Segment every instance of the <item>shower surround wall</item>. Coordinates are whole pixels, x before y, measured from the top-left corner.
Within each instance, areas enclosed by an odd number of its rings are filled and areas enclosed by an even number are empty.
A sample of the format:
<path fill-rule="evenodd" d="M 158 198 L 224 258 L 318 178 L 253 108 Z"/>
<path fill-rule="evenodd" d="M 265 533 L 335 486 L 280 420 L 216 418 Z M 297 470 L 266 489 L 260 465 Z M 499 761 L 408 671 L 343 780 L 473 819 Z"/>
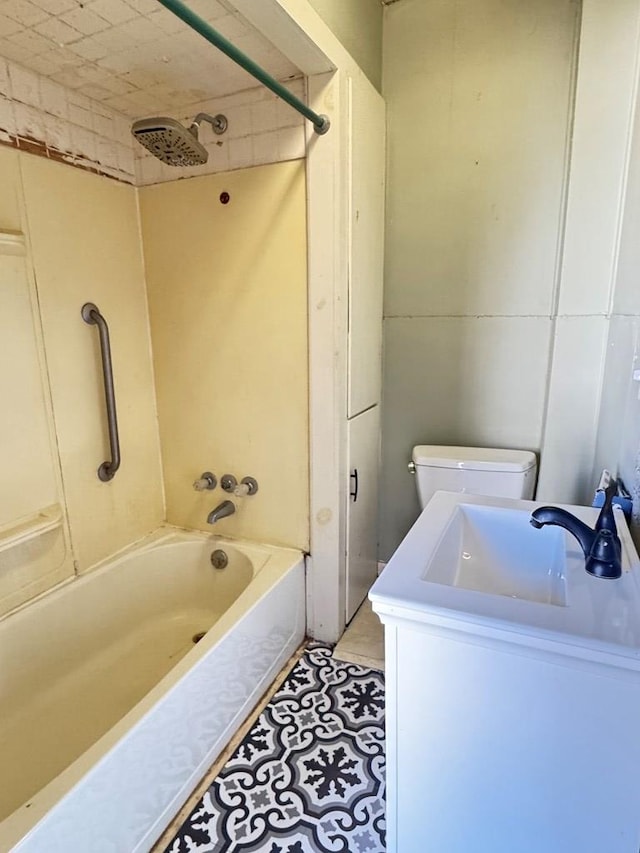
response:
<path fill-rule="evenodd" d="M 40 158 L 25 156 L 22 163 L 26 208 L 37 285 L 66 500 L 69 512 L 73 545 L 80 572 L 157 527 L 163 518 L 162 484 L 144 272 L 135 188 Z M 96 328 L 83 323 L 79 312 L 85 301 L 95 302 L 110 326 L 122 459 L 122 466 L 111 483 L 103 484 L 97 477 L 96 468 L 108 456 L 102 372 Z"/>
<path fill-rule="evenodd" d="M 2 553 L 0 576 L 0 599 L 14 606 L 19 603 L 13 595 L 28 577 L 35 550 L 44 549 L 41 581 L 45 587 L 90 567 L 159 526 L 164 516 L 160 458 L 143 265 L 135 187 L 46 159 L 2 147 L 0 151 L 0 173 L 3 189 L 0 205 L 0 228 L 26 235 L 27 264 L 38 291 L 33 304 L 34 322 L 47 357 L 40 376 L 43 397 L 50 402 L 52 439 L 49 449 L 52 469 L 57 472 L 57 502 L 64 507 L 64 525 L 70 532 L 62 558 L 39 535 Z M 110 323 L 123 464 L 116 478 L 106 485 L 98 480 L 97 469 L 108 453 L 100 361 L 96 329 L 83 323 L 79 311 L 86 300 L 96 302 Z M 10 486 L 19 492 L 36 472 L 16 471 Z M 21 427 L 28 436 L 37 426 L 37 418 L 23 415 Z M 7 568 L 14 563 L 24 566 L 23 577 L 11 575 Z M 41 470 L 44 489 L 33 494 L 45 501 L 45 470 Z M 24 591 L 32 595 L 43 590 L 42 586 Z M 2 460 L 3 471 L 12 472 L 11 465 Z M 38 465 L 36 453 L 28 464 Z M 11 396 L 5 403 L 11 411 Z"/>
<path fill-rule="evenodd" d="M 220 489 L 195 493 L 191 483 L 205 470 L 257 478 L 260 491 L 254 496 L 237 499 L 237 513 L 216 523 L 214 532 L 309 550 L 309 490 L 306 232 L 304 161 L 270 165 L 143 188 L 140 192 L 142 229 L 148 289 L 168 521 L 181 526 L 211 531 L 205 520 L 215 505 L 230 496 Z"/>
<path fill-rule="evenodd" d="M 0 562 L 0 615 L 66 578 L 85 571 L 154 529 L 166 519 L 152 363 L 138 193 L 134 183 L 175 182 L 197 172 L 164 168 L 156 159 L 150 165 L 130 133 L 130 119 L 89 98 L 0 58 L 0 229 L 25 234 L 27 255 L 21 261 L 28 277 L 11 298 L 22 308 L 19 325 L 4 317 L 26 345 L 25 333 L 37 335 L 29 345 L 47 354 L 33 376 L 8 375 L 11 388 L 32 388 L 25 421 L 24 436 L 31 443 L 33 471 L 27 474 L 16 453 L 3 470 L 17 472 L 4 480 L 12 494 L 22 494 L 32 475 L 39 481 L 38 489 L 27 487 L 34 499 L 13 508 L 3 501 L 6 518 L 0 515 L 0 530 L 25 518 L 23 513 L 48 508 L 61 515 L 53 532 L 4 553 Z M 174 115 L 189 121 L 197 111 L 226 112 L 231 126 L 226 136 L 209 141 L 210 161 L 196 173 L 201 175 L 260 164 L 301 159 L 305 153 L 303 119 L 263 88 L 253 88 L 218 100 L 188 105 Z M 296 455 L 292 464 L 274 451 L 276 441 L 270 442 L 269 457 L 284 474 L 283 505 L 290 509 L 278 515 L 279 485 L 268 501 L 268 489 L 253 510 L 239 512 L 226 526 L 228 532 L 308 547 L 308 473 L 306 377 L 295 384 L 302 395 L 293 409 L 284 403 L 282 430 L 274 407 L 270 427 L 286 436 Z M 123 463 L 114 481 L 100 484 L 95 471 L 108 452 L 97 330 L 81 321 L 80 308 L 85 301 L 96 302 L 110 324 Z M 298 219 L 286 228 L 302 236 L 295 253 L 306 293 L 305 225 L 303 165 L 295 165 Z M 297 351 L 295 376 L 306 362 L 306 342 L 300 350 L 300 333 L 294 330 L 290 352 Z M 252 455 L 236 454 L 239 475 L 260 473 Z M 296 78 L 287 84 L 296 95 L 305 97 L 304 80 Z M 300 290 L 296 301 L 279 307 L 282 317 L 299 308 Z M 283 219 L 267 202 L 266 221 Z M 279 191 L 283 184 L 265 182 L 266 193 Z M 188 470 L 187 489 L 196 474 Z M 226 392 L 228 402 L 238 387 Z M 268 359 L 260 367 L 269 372 Z"/>

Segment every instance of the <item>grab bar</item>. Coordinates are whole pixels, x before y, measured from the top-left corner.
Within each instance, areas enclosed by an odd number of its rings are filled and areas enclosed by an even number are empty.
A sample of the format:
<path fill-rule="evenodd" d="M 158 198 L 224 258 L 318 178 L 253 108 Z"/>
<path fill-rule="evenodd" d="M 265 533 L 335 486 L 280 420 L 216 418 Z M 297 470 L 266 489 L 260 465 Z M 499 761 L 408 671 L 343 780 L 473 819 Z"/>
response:
<path fill-rule="evenodd" d="M 82 308 L 81 313 L 83 319 L 86 323 L 98 326 L 100 340 L 105 396 L 109 433 L 111 460 L 103 462 L 98 469 L 98 476 L 101 481 L 106 482 L 112 479 L 119 468 L 121 462 L 113 374 L 108 324 L 95 304 L 85 303 Z"/>

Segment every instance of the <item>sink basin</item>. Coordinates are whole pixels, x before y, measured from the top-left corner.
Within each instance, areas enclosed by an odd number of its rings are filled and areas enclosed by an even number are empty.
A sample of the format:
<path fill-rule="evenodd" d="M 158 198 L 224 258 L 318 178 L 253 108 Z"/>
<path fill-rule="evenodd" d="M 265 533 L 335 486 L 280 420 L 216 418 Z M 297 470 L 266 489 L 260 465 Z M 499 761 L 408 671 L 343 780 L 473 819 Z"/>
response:
<path fill-rule="evenodd" d="M 583 551 L 573 536 L 559 527 L 534 528 L 529 522 L 530 515 L 541 503 L 437 491 L 370 590 L 373 607 L 383 620 L 406 619 L 488 637 L 492 635 L 522 644 L 564 643 L 570 654 L 587 657 L 597 654 L 626 658 L 616 664 L 640 670 L 640 564 L 622 513 L 616 512 L 616 521 L 622 545 L 622 577 L 618 579 L 595 578 L 585 571 Z M 592 528 L 598 516 L 599 509 L 562 505 Z"/>
<path fill-rule="evenodd" d="M 523 510 L 459 503 L 455 507 L 423 575 L 424 579 L 431 582 L 513 598 L 562 606 L 566 606 L 566 576 L 567 554 L 565 531 L 549 526 L 537 531 L 529 524 L 530 512 Z"/>

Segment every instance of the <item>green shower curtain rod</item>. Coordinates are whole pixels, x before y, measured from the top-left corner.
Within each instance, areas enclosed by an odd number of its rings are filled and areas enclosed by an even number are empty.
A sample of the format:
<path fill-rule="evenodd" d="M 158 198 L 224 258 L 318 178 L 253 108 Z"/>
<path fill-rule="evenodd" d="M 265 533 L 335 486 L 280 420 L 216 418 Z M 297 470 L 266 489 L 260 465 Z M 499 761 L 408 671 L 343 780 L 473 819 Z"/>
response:
<path fill-rule="evenodd" d="M 230 58 L 305 117 L 312 122 L 316 133 L 321 135 L 327 132 L 330 126 L 330 121 L 327 116 L 315 113 L 281 84 L 200 17 L 193 12 L 180 0 L 158 0 L 161 4 Z"/>

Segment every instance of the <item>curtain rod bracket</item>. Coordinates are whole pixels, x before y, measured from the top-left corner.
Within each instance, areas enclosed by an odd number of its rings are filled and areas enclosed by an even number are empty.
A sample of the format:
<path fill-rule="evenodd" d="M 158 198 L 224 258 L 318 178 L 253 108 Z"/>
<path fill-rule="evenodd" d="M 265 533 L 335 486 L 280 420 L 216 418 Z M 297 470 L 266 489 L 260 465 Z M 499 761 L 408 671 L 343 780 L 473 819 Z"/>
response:
<path fill-rule="evenodd" d="M 314 128 L 315 132 L 319 135 L 323 135 L 327 133 L 330 128 L 331 124 L 329 117 L 321 113 L 318 117 L 320 120 L 319 124 L 314 122 Z"/>

